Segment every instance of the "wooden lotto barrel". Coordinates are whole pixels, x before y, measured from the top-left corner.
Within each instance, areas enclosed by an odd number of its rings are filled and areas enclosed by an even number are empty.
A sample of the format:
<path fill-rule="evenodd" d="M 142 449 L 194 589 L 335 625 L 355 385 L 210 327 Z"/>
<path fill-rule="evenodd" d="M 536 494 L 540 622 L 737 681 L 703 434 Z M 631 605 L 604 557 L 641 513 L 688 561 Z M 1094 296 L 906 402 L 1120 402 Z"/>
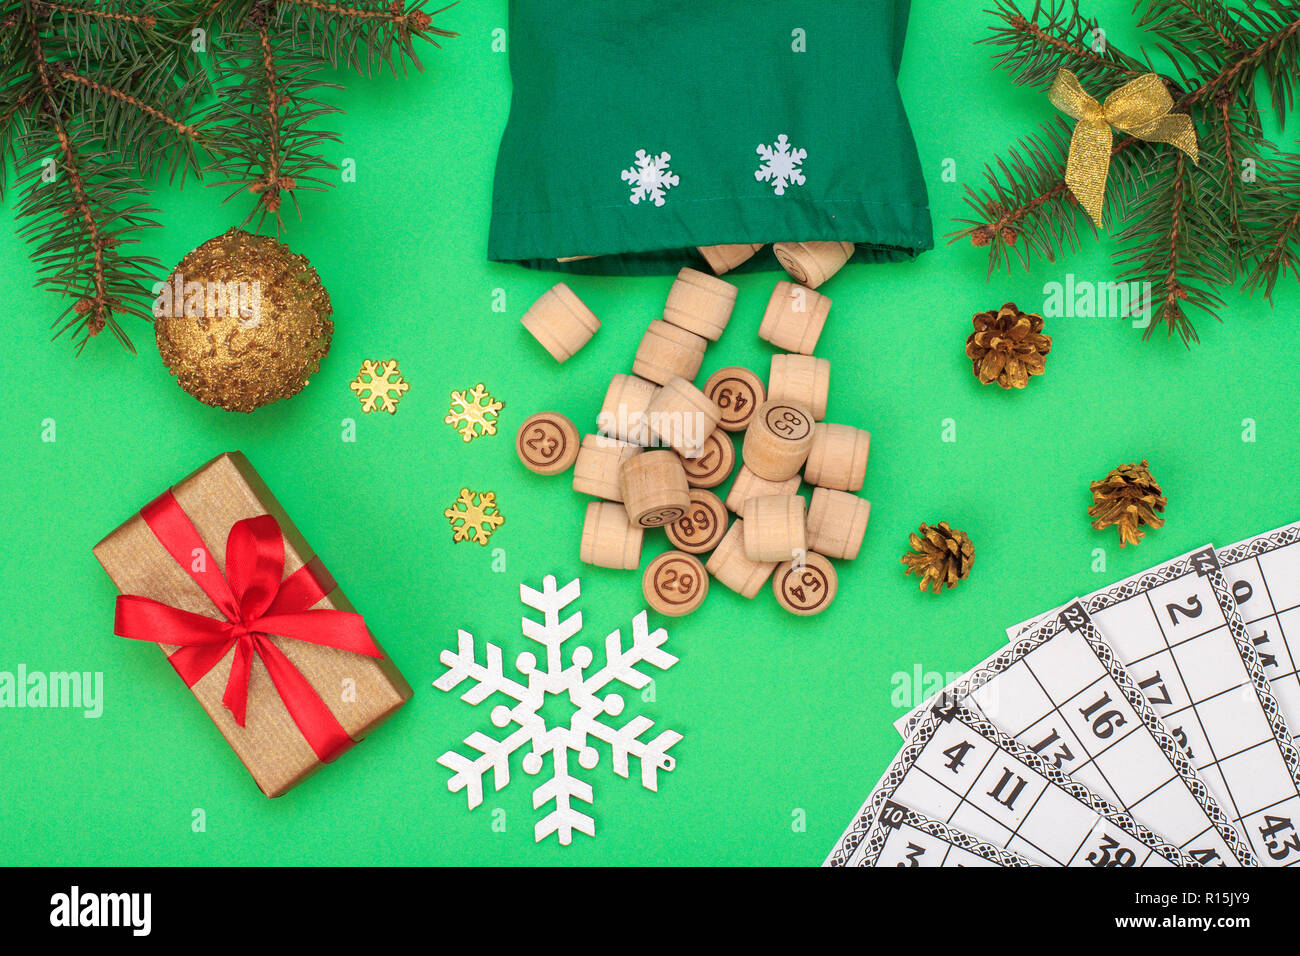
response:
<path fill-rule="evenodd" d="M 718 582 L 746 598 L 754 598 L 777 566 L 775 562 L 754 562 L 745 554 L 743 521 L 735 521 L 707 562 L 706 569 Z"/>
<path fill-rule="evenodd" d="M 516 452 L 521 461 L 529 470 L 542 475 L 553 475 L 564 471 L 574 464 L 579 452 L 579 439 L 576 427 L 570 419 L 560 413 L 547 411 L 535 413 L 525 420 L 516 434 Z"/>
<path fill-rule="evenodd" d="M 809 355 L 779 353 L 772 356 L 769 375 L 767 394 L 768 400 L 785 402 L 801 406 L 811 411 L 814 421 L 822 421 L 825 417 L 828 400 L 830 380 L 830 360 Z"/>
<path fill-rule="evenodd" d="M 726 507 L 735 514 L 740 515 L 746 502 L 752 498 L 767 495 L 791 495 L 797 492 L 802 482 L 798 474 L 782 481 L 771 481 L 758 476 L 743 463 L 738 471 L 725 500 Z"/>
<path fill-rule="evenodd" d="M 795 495 L 781 496 L 765 496 L 752 498 L 746 503 L 742 514 L 745 553 L 750 560 L 758 562 L 777 562 L 800 558 L 806 550 L 805 503 L 802 497 Z"/>
<path fill-rule="evenodd" d="M 770 399 L 758 409 L 745 434 L 742 453 L 744 465 L 760 477 L 775 481 L 785 480 L 798 473 L 806 461 L 813 441 L 814 423 L 811 413 L 806 408 L 786 402 L 775 402 Z"/>
<path fill-rule="evenodd" d="M 673 546 L 682 551 L 693 554 L 700 554 L 714 550 L 727 532 L 729 516 L 723 502 L 713 493 L 704 489 L 692 488 L 690 492 L 690 505 L 685 515 L 673 523 L 665 526 L 666 535 Z"/>
<path fill-rule="evenodd" d="M 855 247 L 853 243 L 845 241 L 812 241 L 808 242 L 783 242 L 775 244 L 773 250 L 776 257 L 788 274 L 797 282 L 809 288 L 815 289 L 828 280 L 852 257 Z"/>
<path fill-rule="evenodd" d="M 661 320 L 652 320 L 637 349 L 633 365 L 634 374 L 662 386 L 675 377 L 679 377 L 692 382 L 698 375 L 708 341 L 701 336 Z"/>
<path fill-rule="evenodd" d="M 670 450 L 650 450 L 626 459 L 620 469 L 620 486 L 626 511 L 631 522 L 642 527 L 659 527 L 676 521 L 685 514 L 690 504 L 689 488 L 679 455 Z"/>
<path fill-rule="evenodd" d="M 647 567 L 642 580 L 643 593 L 648 604 L 659 613 L 669 616 L 682 616 L 693 612 L 703 603 L 708 591 L 708 575 L 699 559 L 692 555 L 679 551 L 669 551 L 654 558 Z"/>
<path fill-rule="evenodd" d="M 613 376 L 605 394 L 601 409 L 597 417 L 597 427 L 600 434 L 640 445 L 648 445 L 651 440 L 649 428 L 649 407 L 659 389 L 658 385 L 637 376 L 618 373 Z"/>
<path fill-rule="evenodd" d="M 807 515 L 807 548 L 828 557 L 851 560 L 857 557 L 866 531 L 870 510 L 869 502 L 849 492 L 818 487 L 813 489 Z"/>
<path fill-rule="evenodd" d="M 843 491 L 858 491 L 863 487 L 869 454 L 870 434 L 864 430 L 841 424 L 819 423 L 815 426 L 813 441 L 805 467 L 804 478 L 810 484 Z"/>
<path fill-rule="evenodd" d="M 717 406 L 699 389 L 682 377 L 674 377 L 658 390 L 649 405 L 649 418 L 651 435 L 659 445 L 670 447 L 686 458 L 697 458 L 703 453 L 705 443 L 717 427 L 722 413 Z"/>
<path fill-rule="evenodd" d="M 670 289 L 663 314 L 664 321 L 711 341 L 717 341 L 725 329 L 731 316 L 738 292 L 737 287 L 725 281 L 690 268 L 682 268 Z"/>
<path fill-rule="evenodd" d="M 734 444 L 728 435 L 720 429 L 716 429 L 704 442 L 700 454 L 694 458 L 683 457 L 683 466 L 689 483 L 692 487 L 705 488 L 712 488 L 724 482 L 731 474 L 735 466 L 736 456 Z"/>
<path fill-rule="evenodd" d="M 522 318 L 522 324 L 556 361 L 564 362 L 584 346 L 600 328 L 600 323 L 592 311 L 562 281 L 546 292 L 533 303 Z"/>
<path fill-rule="evenodd" d="M 732 366 L 721 369 L 709 376 L 703 390 L 706 395 L 720 410 L 719 427 L 730 432 L 742 431 L 747 427 L 758 407 L 766 398 L 764 384 L 755 373 L 745 368 Z"/>
<path fill-rule="evenodd" d="M 577 492 L 616 502 L 622 502 L 622 492 L 619 479 L 622 464 L 629 458 L 642 451 L 641 446 L 600 435 L 590 434 L 583 438 L 574 466 L 573 489 Z"/>
<path fill-rule="evenodd" d="M 635 570 L 640 564 L 644 528 L 631 523 L 623 506 L 614 502 L 598 501 L 588 504 L 581 536 L 580 558 L 582 562 L 601 567 L 624 570 Z"/>
<path fill-rule="evenodd" d="M 782 280 L 776 286 L 763 316 L 758 333 L 760 338 L 785 351 L 809 355 L 814 351 L 828 316 L 831 300 L 809 288 Z"/>
<path fill-rule="evenodd" d="M 725 244 L 696 247 L 709 266 L 716 275 L 721 275 L 734 269 L 750 259 L 762 248 L 763 244 L 759 243 L 742 243 L 740 244 Z"/>
<path fill-rule="evenodd" d="M 789 561 L 779 564 L 772 574 L 772 588 L 778 602 L 786 611 L 801 616 L 812 616 L 820 613 L 830 605 L 836 595 L 838 587 L 837 573 L 831 562 L 823 556 L 814 552 L 808 552 L 800 562 Z"/>

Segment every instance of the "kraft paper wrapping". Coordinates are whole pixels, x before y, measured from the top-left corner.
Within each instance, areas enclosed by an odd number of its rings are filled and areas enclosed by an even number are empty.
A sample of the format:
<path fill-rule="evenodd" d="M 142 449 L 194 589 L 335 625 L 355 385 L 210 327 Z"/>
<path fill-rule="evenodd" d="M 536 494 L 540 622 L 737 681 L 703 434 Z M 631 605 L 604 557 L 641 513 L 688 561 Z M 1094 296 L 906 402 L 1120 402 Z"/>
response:
<path fill-rule="evenodd" d="M 253 659 L 245 727 L 239 727 L 221 700 L 234 654 L 233 649 L 190 689 L 265 794 L 278 797 L 322 766 L 288 713 L 259 658 Z M 269 512 L 279 523 L 285 539 L 285 576 L 315 558 L 312 550 L 246 458 L 239 451 L 221 455 L 173 487 L 173 493 L 210 550 L 210 558 L 224 571 L 226 539 L 235 521 Z M 412 696 L 412 690 L 387 655 L 379 659 L 273 635 L 271 639 L 316 690 L 349 736 L 358 742 Z M 141 595 L 181 609 L 213 617 L 221 617 L 215 606 L 155 537 L 138 512 L 92 549 L 121 593 Z M 323 579 L 330 593 L 313 607 L 351 611 L 355 610 L 327 573 Z M 177 647 L 159 644 L 169 657 Z M 345 699 L 344 688 L 355 689 Z"/>

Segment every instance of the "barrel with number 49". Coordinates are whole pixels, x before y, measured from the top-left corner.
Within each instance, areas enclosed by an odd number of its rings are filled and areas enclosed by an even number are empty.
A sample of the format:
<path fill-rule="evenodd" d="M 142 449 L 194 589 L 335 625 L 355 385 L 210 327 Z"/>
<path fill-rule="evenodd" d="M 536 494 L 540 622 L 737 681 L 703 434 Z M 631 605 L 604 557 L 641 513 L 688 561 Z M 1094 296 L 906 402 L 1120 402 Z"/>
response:
<path fill-rule="evenodd" d="M 719 427 L 730 432 L 742 431 L 749 425 L 755 411 L 766 399 L 765 388 L 760 378 L 750 370 L 740 367 L 729 367 L 718 370 L 709 377 L 703 390 L 706 396 L 717 406 L 721 413 Z"/>

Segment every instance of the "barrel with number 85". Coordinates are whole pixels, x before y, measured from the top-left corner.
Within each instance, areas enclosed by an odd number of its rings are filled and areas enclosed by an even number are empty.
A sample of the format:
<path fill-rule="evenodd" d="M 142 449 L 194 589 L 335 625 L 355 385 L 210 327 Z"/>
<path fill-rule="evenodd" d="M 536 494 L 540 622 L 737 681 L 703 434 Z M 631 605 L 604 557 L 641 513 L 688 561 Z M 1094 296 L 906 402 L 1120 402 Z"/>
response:
<path fill-rule="evenodd" d="M 769 401 L 759 407 L 745 435 L 742 452 L 744 464 L 759 477 L 772 481 L 783 481 L 796 475 L 807 460 L 814 438 L 814 423 L 811 411 L 794 403 Z"/>

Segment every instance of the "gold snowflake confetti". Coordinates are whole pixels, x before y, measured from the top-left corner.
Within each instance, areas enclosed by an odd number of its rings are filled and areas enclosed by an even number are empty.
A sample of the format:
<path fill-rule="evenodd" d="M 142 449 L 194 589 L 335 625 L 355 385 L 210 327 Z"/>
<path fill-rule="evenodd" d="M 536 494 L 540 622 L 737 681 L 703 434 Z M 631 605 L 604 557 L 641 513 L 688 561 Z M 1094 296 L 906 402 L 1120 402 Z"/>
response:
<path fill-rule="evenodd" d="M 454 542 L 471 541 L 486 546 L 493 532 L 503 524 L 506 518 L 498 512 L 495 492 L 473 492 L 463 487 L 455 504 L 444 511 L 444 515 L 451 523 Z"/>
<path fill-rule="evenodd" d="M 396 412 L 398 403 L 411 386 L 402 377 L 396 360 L 377 362 L 367 360 L 363 362 L 358 377 L 349 385 L 361 401 L 363 413 L 368 413 L 378 409 L 392 414 Z"/>
<path fill-rule="evenodd" d="M 456 427 L 466 443 L 477 437 L 496 434 L 497 414 L 504 405 L 487 392 L 483 383 L 479 383 L 473 389 L 466 391 L 452 391 L 449 413 L 444 420 L 446 424 Z"/>

